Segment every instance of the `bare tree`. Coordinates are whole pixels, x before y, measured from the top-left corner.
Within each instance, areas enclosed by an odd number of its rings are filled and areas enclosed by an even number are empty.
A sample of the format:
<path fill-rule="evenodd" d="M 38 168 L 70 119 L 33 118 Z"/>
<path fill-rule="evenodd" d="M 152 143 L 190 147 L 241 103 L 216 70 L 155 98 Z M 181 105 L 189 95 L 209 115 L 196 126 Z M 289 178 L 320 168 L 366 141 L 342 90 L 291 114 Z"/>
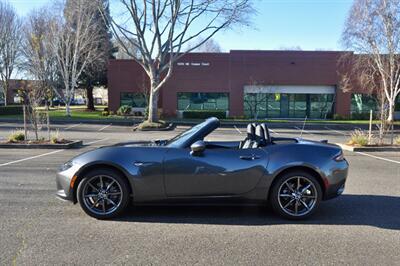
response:
<path fill-rule="evenodd" d="M 115 42 L 115 46 L 116 46 L 118 50 L 115 55 L 115 58 L 118 59 L 132 59 L 137 58 L 140 56 L 137 46 L 131 44 L 136 42 L 135 41 L 134 39 L 128 41 L 128 40 L 123 37 L 122 37 L 119 39 L 120 40 Z M 130 55 L 131 54 L 135 55 L 134 57 Z M 127 51 L 131 51 L 129 53 L 125 52 Z"/>
<path fill-rule="evenodd" d="M 71 116 L 70 109 L 70 105 L 73 98 L 77 83 L 84 70 L 103 56 L 97 47 L 100 47 L 99 43 L 103 41 L 96 19 L 97 4 L 95 1 L 79 0 L 70 0 L 67 5 L 63 4 L 58 9 L 61 19 L 53 23 L 50 31 L 52 48 L 55 55 L 56 60 L 63 86 L 55 91 L 58 96 L 66 103 L 66 112 L 67 116 Z"/>
<path fill-rule="evenodd" d="M 0 77 L 1 85 L 0 87 L 3 93 L 5 105 L 7 105 L 7 101 L 9 90 L 9 82 L 17 64 L 17 61 L 20 54 L 20 49 L 19 51 L 22 36 L 21 33 L 21 21 L 13 8 L 8 4 L 0 2 Z"/>
<path fill-rule="evenodd" d="M 218 32 L 238 24 L 244 25 L 248 23 L 248 18 L 253 12 L 250 0 L 126 0 L 120 0 L 125 12 L 119 16 L 117 21 L 110 17 L 107 17 L 116 38 L 127 53 L 141 65 L 148 76 L 150 81 L 149 106 L 148 122 L 158 122 L 158 115 L 157 108 L 159 91 L 172 75 L 174 63 L 187 53 L 194 50 L 210 39 Z M 139 50 L 139 56 L 133 52 L 123 43 L 122 39 L 130 41 L 131 45 Z M 203 41 L 189 48 L 186 48 L 188 43 L 200 37 Z"/>
<path fill-rule="evenodd" d="M 381 112 L 387 112 L 386 118 L 389 123 L 393 123 L 395 100 L 400 92 L 400 63 L 399 59 L 400 47 L 400 0 L 355 0 L 346 22 L 342 38 L 345 46 L 362 55 L 356 64 L 362 64 L 364 71 L 360 78 L 364 79 L 362 82 L 378 88 L 385 97 L 381 101 Z M 378 92 L 378 98 L 382 94 Z"/>
<path fill-rule="evenodd" d="M 190 43 L 188 49 L 193 46 L 197 46 L 198 43 L 203 43 L 191 52 L 210 53 L 221 53 L 222 51 L 222 49 L 219 44 L 215 39 L 210 39 L 204 43 L 202 38 L 198 38 L 200 39 L 192 42 L 194 43 Z"/>
<path fill-rule="evenodd" d="M 48 15 L 49 14 L 48 9 L 44 8 L 39 10 L 35 10 L 30 13 L 27 18 L 24 27 L 24 35 L 22 48 L 24 60 L 23 69 L 33 77 L 37 81 L 37 85 L 41 85 L 46 92 L 43 96 L 51 95 L 52 90 L 58 89 L 59 83 L 59 74 L 55 54 L 52 48 L 49 30 L 54 22 L 54 18 Z"/>

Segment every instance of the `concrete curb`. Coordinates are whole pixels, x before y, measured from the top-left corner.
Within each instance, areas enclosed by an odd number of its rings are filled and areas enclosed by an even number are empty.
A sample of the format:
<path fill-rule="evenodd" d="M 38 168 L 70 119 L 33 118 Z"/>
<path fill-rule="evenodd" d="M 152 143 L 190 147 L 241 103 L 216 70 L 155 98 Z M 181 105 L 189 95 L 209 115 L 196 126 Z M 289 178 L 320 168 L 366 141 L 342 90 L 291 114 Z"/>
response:
<path fill-rule="evenodd" d="M 22 144 L 14 143 L 0 144 L 0 148 L 7 149 L 68 149 L 79 148 L 83 146 L 83 142 L 81 140 L 77 140 L 70 143 L 62 144 Z"/>
<path fill-rule="evenodd" d="M 400 146 L 380 146 L 382 147 L 376 146 L 356 147 L 340 143 L 334 143 L 339 146 L 344 150 L 354 152 L 400 152 Z"/>

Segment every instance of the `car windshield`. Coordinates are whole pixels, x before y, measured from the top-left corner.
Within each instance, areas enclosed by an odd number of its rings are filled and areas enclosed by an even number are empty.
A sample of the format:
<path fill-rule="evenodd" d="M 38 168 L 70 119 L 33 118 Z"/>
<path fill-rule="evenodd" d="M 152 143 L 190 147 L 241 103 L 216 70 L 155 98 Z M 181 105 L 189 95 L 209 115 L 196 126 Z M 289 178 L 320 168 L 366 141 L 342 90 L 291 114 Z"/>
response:
<path fill-rule="evenodd" d="M 208 121 L 205 121 L 183 132 L 172 138 L 167 141 L 166 146 L 174 147 L 178 147 L 183 143 L 185 142 L 190 138 L 204 126 L 207 122 Z"/>

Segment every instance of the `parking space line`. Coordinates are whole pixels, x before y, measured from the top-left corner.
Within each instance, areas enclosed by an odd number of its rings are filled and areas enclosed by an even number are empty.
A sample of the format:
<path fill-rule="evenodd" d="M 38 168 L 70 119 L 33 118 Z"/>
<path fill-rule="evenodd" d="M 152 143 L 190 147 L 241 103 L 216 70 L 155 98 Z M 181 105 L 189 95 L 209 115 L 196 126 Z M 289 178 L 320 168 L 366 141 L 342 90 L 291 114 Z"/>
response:
<path fill-rule="evenodd" d="M 25 161 L 33 159 L 38 158 L 49 155 L 57 153 L 64 151 L 64 149 L 62 150 L 58 150 L 42 154 L 21 159 L 5 163 L 1 164 L 0 163 L 0 167 L 9 165 Z"/>
<path fill-rule="evenodd" d="M 298 130 L 299 130 L 308 134 L 314 135 L 316 135 L 306 130 L 300 128 L 296 126 L 293 127 Z"/>
<path fill-rule="evenodd" d="M 105 138 L 103 139 L 102 139 L 90 142 L 84 143 L 84 145 L 89 145 L 103 141 L 107 140 L 110 138 Z"/>
<path fill-rule="evenodd" d="M 235 124 L 234 127 L 237 132 L 239 132 L 239 134 L 243 134 L 242 133 L 236 126 Z"/>
<path fill-rule="evenodd" d="M 66 150 L 64 149 L 60 150 L 58 150 L 49 152 L 42 154 L 21 159 L 5 163 L 1 164 L 0 163 L 0 167 L 9 165 L 14 164 L 21 162 L 38 158 L 54 154 L 64 151 Z M 85 144 L 85 145 L 89 145 L 103 141 L 107 140 L 109 138 L 105 138 L 103 139 L 102 139 L 86 143 Z"/>
<path fill-rule="evenodd" d="M 113 124 L 108 124 L 110 125 L 107 125 L 103 127 L 98 130 L 99 132 L 102 131 L 107 128 L 111 126 Z"/>
<path fill-rule="evenodd" d="M 82 124 L 83 123 L 79 123 L 79 124 L 72 125 L 65 128 L 64 129 L 64 130 L 68 130 L 72 128 L 76 127 Z"/>
<path fill-rule="evenodd" d="M 334 132 L 341 134 L 345 136 L 348 136 L 348 134 L 341 131 L 336 130 L 334 129 L 328 128 L 330 127 L 325 126 L 325 129 L 327 129 Z"/>
<path fill-rule="evenodd" d="M 269 131 L 274 134 L 279 135 L 281 134 L 269 128 L 268 129 Z"/>
<path fill-rule="evenodd" d="M 377 159 L 386 161 L 398 164 L 400 164 L 400 161 L 397 161 L 381 157 L 376 156 L 362 152 L 357 152 L 355 153 L 370 157 Z"/>

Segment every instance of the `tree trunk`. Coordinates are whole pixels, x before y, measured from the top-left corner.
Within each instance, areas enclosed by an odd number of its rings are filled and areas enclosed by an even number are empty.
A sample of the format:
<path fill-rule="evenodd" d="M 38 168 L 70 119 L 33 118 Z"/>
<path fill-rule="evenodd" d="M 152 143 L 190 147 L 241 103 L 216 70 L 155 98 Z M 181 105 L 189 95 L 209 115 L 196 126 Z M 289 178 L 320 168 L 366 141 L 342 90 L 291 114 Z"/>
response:
<path fill-rule="evenodd" d="M 149 99 L 148 114 L 147 121 L 152 123 L 153 122 L 158 122 L 159 118 L 158 117 L 158 95 L 159 91 L 154 92 L 154 88 L 156 88 L 158 84 L 157 79 L 155 79 L 151 81 L 151 86 L 149 95 Z"/>
<path fill-rule="evenodd" d="M 389 104 L 389 107 L 387 121 L 391 124 L 394 120 L 394 106 L 391 104 Z"/>
<path fill-rule="evenodd" d="M 93 88 L 90 84 L 86 89 L 87 103 L 87 110 L 94 111 L 95 111 L 94 101 L 93 92 Z"/>
<path fill-rule="evenodd" d="M 3 85 L 4 99 L 4 106 L 7 106 L 8 102 L 8 83 L 6 80 Z"/>
<path fill-rule="evenodd" d="M 66 105 L 65 104 L 66 108 L 66 115 L 67 117 L 71 117 L 70 102 L 70 100 L 69 100 L 65 103 Z"/>

